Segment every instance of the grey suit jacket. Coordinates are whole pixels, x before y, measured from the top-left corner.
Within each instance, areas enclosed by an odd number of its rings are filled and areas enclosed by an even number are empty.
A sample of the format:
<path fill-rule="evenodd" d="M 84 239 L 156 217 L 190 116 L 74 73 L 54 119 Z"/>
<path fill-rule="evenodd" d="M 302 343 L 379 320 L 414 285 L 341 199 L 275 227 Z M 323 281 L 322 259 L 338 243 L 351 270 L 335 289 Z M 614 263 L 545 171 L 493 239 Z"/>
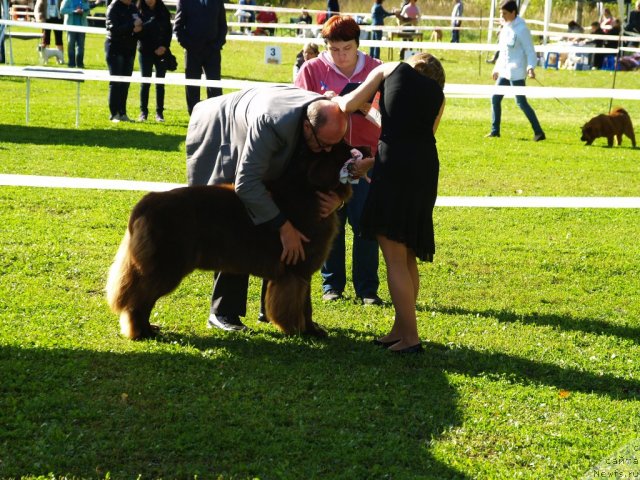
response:
<path fill-rule="evenodd" d="M 302 121 L 307 105 L 323 97 L 316 93 L 289 86 L 271 86 L 249 89 L 209 99 L 196 104 L 190 119 L 186 141 L 187 163 L 187 179 L 189 185 L 233 183 L 237 193 L 245 205 L 254 224 L 260 224 L 274 219 L 279 216 L 280 212 L 265 188 L 264 182 L 278 178 L 296 152 L 301 139 Z"/>

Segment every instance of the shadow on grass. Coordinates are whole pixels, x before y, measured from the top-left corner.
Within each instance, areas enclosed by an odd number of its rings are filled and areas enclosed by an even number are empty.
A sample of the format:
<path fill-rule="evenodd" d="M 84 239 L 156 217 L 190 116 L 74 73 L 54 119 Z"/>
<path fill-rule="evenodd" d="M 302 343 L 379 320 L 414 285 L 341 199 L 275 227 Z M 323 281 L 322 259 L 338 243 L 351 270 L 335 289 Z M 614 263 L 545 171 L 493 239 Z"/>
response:
<path fill-rule="evenodd" d="M 604 321 L 586 318 L 577 318 L 555 314 L 542 314 L 534 313 L 527 315 L 518 314 L 514 312 L 506 310 L 496 310 L 490 309 L 481 311 L 455 307 L 437 308 L 438 312 L 451 315 L 467 315 L 494 318 L 503 323 L 517 323 L 542 326 L 550 326 L 561 330 L 570 331 L 576 331 L 601 335 L 608 335 L 620 337 L 637 343 L 640 338 L 640 328 L 636 327 L 621 325 L 617 325 Z M 432 311 L 432 308 L 422 307 L 417 307 L 423 311 Z"/>
<path fill-rule="evenodd" d="M 81 477 L 104 477 L 108 471 L 113 478 L 188 478 L 197 475 L 206 478 L 334 478 L 402 478 L 465 479 L 465 475 L 438 460 L 431 454 L 431 441 L 460 423 L 456 394 L 442 370 L 430 366 L 431 355 L 400 358 L 369 344 L 340 337 L 321 342 L 282 338 L 279 334 L 235 335 L 202 338 L 169 334 L 160 336 L 163 352 L 158 352 L 159 342 L 148 342 L 144 352 L 112 353 L 81 350 L 0 347 L 0 364 L 3 374 L 0 391 L 0 474 L 2 478 L 53 473 Z M 179 345 L 177 353 L 165 352 L 171 344 Z"/>
<path fill-rule="evenodd" d="M 170 151 L 179 151 L 185 138 L 183 135 L 162 134 L 146 131 L 118 129 L 71 129 L 51 128 L 21 125 L 3 125 L 0 129 L 0 144 L 6 142 L 36 145 L 60 145 L 114 148 L 143 148 L 147 150 Z"/>

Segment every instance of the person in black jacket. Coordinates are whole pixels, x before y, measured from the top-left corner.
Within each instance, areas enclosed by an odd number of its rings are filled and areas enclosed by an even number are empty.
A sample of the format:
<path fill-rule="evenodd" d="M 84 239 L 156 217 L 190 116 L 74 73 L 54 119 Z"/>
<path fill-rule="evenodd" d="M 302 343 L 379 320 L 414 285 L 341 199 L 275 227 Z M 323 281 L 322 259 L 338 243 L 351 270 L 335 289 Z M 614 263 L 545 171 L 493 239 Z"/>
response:
<path fill-rule="evenodd" d="M 221 50 L 226 41 L 227 25 L 225 8 L 222 0 L 178 0 L 174 24 L 174 32 L 180 45 L 185 49 L 185 78 L 190 79 L 200 79 L 203 71 L 208 80 L 221 80 Z M 189 114 L 200 100 L 200 86 L 186 86 L 186 101 Z M 207 98 L 222 95 L 222 88 L 207 87 Z"/>
<path fill-rule="evenodd" d="M 136 7 L 132 4 L 132 0 L 114 0 L 109 6 L 106 13 L 106 26 L 107 34 L 105 42 L 105 53 L 110 75 L 123 76 L 132 76 L 137 40 L 137 34 L 142 31 L 142 20 Z M 129 82 L 118 82 L 110 81 L 109 86 L 109 105 L 112 122 L 131 121 L 126 113 L 126 108 L 129 86 Z"/>
<path fill-rule="evenodd" d="M 166 64 L 161 59 L 170 47 L 172 35 L 172 30 L 170 14 L 162 0 L 138 0 L 137 6 L 143 22 L 143 28 L 138 42 L 139 62 L 142 77 L 150 77 L 155 66 L 156 78 L 164 78 L 166 73 Z M 146 121 L 148 116 L 148 104 L 150 88 L 150 84 L 142 82 L 140 90 L 140 112 L 139 121 Z M 155 119 L 159 122 L 164 122 L 164 102 L 165 88 L 164 84 L 156 84 L 156 112 Z"/>

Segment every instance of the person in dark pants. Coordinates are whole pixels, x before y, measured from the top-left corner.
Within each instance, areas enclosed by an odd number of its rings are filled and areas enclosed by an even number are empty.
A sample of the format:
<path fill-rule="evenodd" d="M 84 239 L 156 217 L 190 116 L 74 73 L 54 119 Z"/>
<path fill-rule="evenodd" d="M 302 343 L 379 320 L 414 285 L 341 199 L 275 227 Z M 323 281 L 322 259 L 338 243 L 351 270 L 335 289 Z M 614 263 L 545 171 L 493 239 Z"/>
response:
<path fill-rule="evenodd" d="M 34 11 L 37 22 L 62 25 L 63 21 L 60 10 L 61 4 L 61 0 L 37 0 L 34 7 Z M 42 33 L 41 48 L 44 49 L 49 48 L 51 36 L 51 29 L 43 29 Z M 63 52 L 63 30 L 53 30 L 55 39 L 56 48 L 62 52 Z"/>
<path fill-rule="evenodd" d="M 339 213 L 340 229 L 329 254 L 321 270 L 323 295 L 323 301 L 334 301 L 342 299 L 347 282 L 345 229 L 348 221 L 353 233 L 351 276 L 356 297 L 365 305 L 382 305 L 383 301 L 378 295 L 379 281 L 378 274 L 379 258 L 378 245 L 374 239 L 361 237 L 360 222 L 365 200 L 369 191 L 369 184 L 364 178 L 353 186 L 353 197 Z M 322 34 L 327 49 L 316 58 L 304 63 L 294 85 L 323 95 L 328 92 L 341 93 L 347 85 L 361 83 L 381 62 L 359 51 L 360 28 L 351 16 L 333 16 L 323 25 Z M 368 119 L 361 112 L 349 115 L 349 127 L 345 140 L 349 145 L 368 147 L 372 154 L 358 161 L 357 165 L 363 164 L 364 171 L 373 166 L 380 133 L 380 127 Z"/>
<path fill-rule="evenodd" d="M 185 78 L 190 79 L 200 79 L 203 72 L 208 80 L 221 80 L 221 50 L 226 41 L 227 25 L 225 8 L 222 0 L 178 0 L 176 13 L 174 21 L 174 32 L 180 44 L 185 50 Z M 190 116 L 196 103 L 200 102 L 200 86 L 186 86 L 186 99 L 188 111 Z M 207 87 L 207 98 L 222 95 L 222 88 Z"/>
<path fill-rule="evenodd" d="M 537 63 L 537 58 L 530 32 L 525 23 L 518 15 L 518 7 L 515 0 L 505 0 L 500 7 L 500 15 L 503 23 L 499 38 L 499 55 L 491 76 L 498 86 L 525 86 L 525 78 L 535 79 L 535 67 Z M 533 142 L 544 141 L 546 137 L 535 112 L 524 95 L 515 95 L 516 103 L 523 112 L 530 123 L 534 133 Z M 492 125 L 490 133 L 485 137 L 494 138 L 500 137 L 501 119 L 501 103 L 504 95 L 492 95 Z"/>
<path fill-rule="evenodd" d="M 143 29 L 138 45 L 140 70 L 142 77 L 151 77 L 154 67 L 156 72 L 156 78 L 165 78 L 166 68 L 162 61 L 162 57 L 170 47 L 172 32 L 170 13 L 162 0 L 138 0 L 138 6 L 143 22 Z M 146 121 L 148 116 L 148 103 L 151 84 L 142 83 L 140 89 L 140 112 L 139 121 Z M 155 118 L 157 122 L 164 122 L 164 105 L 165 85 L 156 83 L 156 113 Z"/>
<path fill-rule="evenodd" d="M 340 111 L 337 105 L 319 94 L 292 87 L 278 85 L 249 89 L 205 100 L 196 106 L 190 119 L 186 140 L 188 185 L 234 184 L 235 190 L 255 225 L 261 225 L 279 232 L 282 248 L 281 262 L 292 265 L 305 258 L 304 245 L 308 240 L 282 213 L 269 195 L 264 182 L 279 178 L 293 159 L 306 151 L 318 152 L 329 151 L 344 138 L 347 128 L 348 117 Z M 240 320 L 246 313 L 248 275 L 216 273 L 210 312 L 207 324 L 209 328 L 240 331 L 247 328 Z M 322 216 L 327 216 L 341 206 L 340 198 L 334 193 L 317 192 Z"/>
<path fill-rule="evenodd" d="M 371 10 L 371 25 L 384 26 L 384 19 L 391 16 L 394 16 L 394 14 L 385 10 L 382 5 L 384 0 L 375 0 Z M 370 48 L 369 55 L 373 58 L 380 59 L 380 47 L 375 46 Z M 372 39 L 379 41 L 382 39 L 383 34 L 383 30 L 372 30 Z"/>
<path fill-rule="evenodd" d="M 137 34 L 142 31 L 142 21 L 136 7 L 132 4 L 132 0 L 115 0 L 109 6 L 106 13 L 106 22 L 107 36 L 105 42 L 105 53 L 110 75 L 121 76 L 131 76 L 134 64 L 137 40 Z M 126 108 L 129 86 L 129 82 L 119 82 L 109 81 L 109 107 L 111 115 L 110 120 L 116 123 L 122 121 L 131 121 L 127 115 Z"/>

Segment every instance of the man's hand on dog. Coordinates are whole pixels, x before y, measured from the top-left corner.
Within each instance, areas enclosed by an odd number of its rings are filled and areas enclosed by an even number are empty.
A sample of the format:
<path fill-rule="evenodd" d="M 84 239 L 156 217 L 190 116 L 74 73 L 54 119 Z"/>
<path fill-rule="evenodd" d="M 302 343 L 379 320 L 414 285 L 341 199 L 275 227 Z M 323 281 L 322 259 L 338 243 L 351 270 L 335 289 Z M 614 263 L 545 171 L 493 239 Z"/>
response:
<path fill-rule="evenodd" d="M 299 231 L 287 220 L 279 229 L 280 234 L 280 238 L 283 248 L 280 260 L 288 265 L 295 265 L 300 260 L 305 260 L 305 256 L 303 242 L 309 242 L 309 239 Z"/>
<path fill-rule="evenodd" d="M 335 192 L 331 191 L 327 193 L 317 191 L 316 194 L 318 196 L 320 211 L 320 217 L 325 218 L 335 211 L 341 207 L 343 203 L 339 196 Z"/>

